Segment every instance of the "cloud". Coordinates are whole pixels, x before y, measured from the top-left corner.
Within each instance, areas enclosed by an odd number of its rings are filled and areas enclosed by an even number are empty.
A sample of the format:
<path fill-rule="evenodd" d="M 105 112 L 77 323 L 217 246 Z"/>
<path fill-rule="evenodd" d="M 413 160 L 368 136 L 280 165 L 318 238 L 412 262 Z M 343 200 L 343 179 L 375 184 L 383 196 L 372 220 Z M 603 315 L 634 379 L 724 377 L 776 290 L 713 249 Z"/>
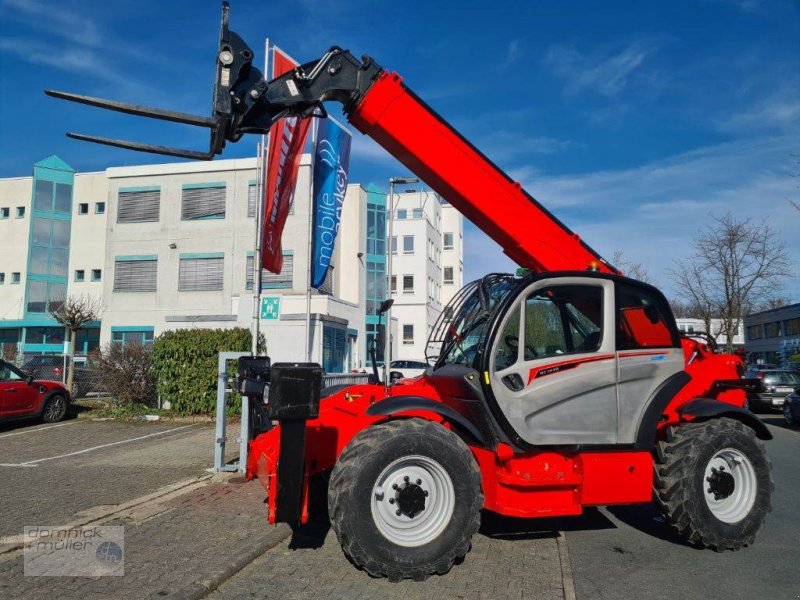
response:
<path fill-rule="evenodd" d="M 507 46 L 506 50 L 505 65 L 509 66 L 515 63 L 520 58 L 522 49 L 522 43 L 520 39 L 516 39 L 510 41 Z"/>
<path fill-rule="evenodd" d="M 720 129 L 726 132 L 744 132 L 755 131 L 762 132 L 767 129 L 786 130 L 796 128 L 800 123 L 800 84 L 796 81 L 781 86 L 777 91 L 744 110 L 735 113 L 722 123 Z"/>
<path fill-rule="evenodd" d="M 642 41 L 636 41 L 617 53 L 601 55 L 596 53 L 590 55 L 584 54 L 572 46 L 554 45 L 549 48 L 543 63 L 550 68 L 555 75 L 565 80 L 565 93 L 572 95 L 587 91 L 594 92 L 609 98 L 617 96 L 628 84 L 631 77 L 642 65 L 654 49 L 650 45 Z"/>
<path fill-rule="evenodd" d="M 82 45 L 96 47 L 102 44 L 103 38 L 96 23 L 86 17 L 85 11 L 73 11 L 62 8 L 55 4 L 49 4 L 36 0 L 4 0 L 3 5 L 6 15 L 22 21 L 38 29 L 45 30 L 62 38 L 70 40 Z"/>
<path fill-rule="evenodd" d="M 796 243 L 800 216 L 786 199 L 796 195 L 796 182 L 791 176 L 795 169 L 791 153 L 796 151 L 797 131 L 795 134 L 738 141 L 701 148 L 628 169 L 599 171 L 567 176 L 549 176 L 533 172 L 522 183 L 537 199 L 602 255 L 610 259 L 615 250 L 623 250 L 629 261 L 642 263 L 654 280 L 667 293 L 677 294 L 666 272 L 677 260 L 691 254 L 691 241 L 710 221 L 710 215 L 730 211 L 739 218 L 751 218 L 756 222 L 766 219 L 786 243 L 795 267 L 795 277 L 786 280 L 786 294 L 800 302 L 800 244 Z M 511 269 L 510 262 L 497 245 L 471 226 L 465 229 L 465 268 L 472 278 L 491 271 Z"/>
<path fill-rule="evenodd" d="M 498 244 L 481 231 L 473 224 L 465 219 L 464 236 L 464 266 L 465 270 L 464 281 L 468 282 L 481 277 L 491 272 L 514 272 L 518 266 L 506 256 Z"/>

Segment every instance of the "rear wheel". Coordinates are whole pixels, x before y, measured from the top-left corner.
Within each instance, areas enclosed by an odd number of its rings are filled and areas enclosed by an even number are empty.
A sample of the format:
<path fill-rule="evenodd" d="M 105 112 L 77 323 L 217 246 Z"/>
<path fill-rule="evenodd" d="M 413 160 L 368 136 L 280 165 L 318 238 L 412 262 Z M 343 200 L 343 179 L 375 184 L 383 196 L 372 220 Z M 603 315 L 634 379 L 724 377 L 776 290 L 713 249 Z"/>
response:
<path fill-rule="evenodd" d="M 67 409 L 66 398 L 60 394 L 54 394 L 46 400 L 42 413 L 42 420 L 46 423 L 52 423 L 60 421 L 64 418 Z"/>
<path fill-rule="evenodd" d="M 783 409 L 783 413 L 784 419 L 787 425 L 792 426 L 796 425 L 797 422 L 793 415 L 790 403 L 788 401 L 784 401 Z"/>
<path fill-rule="evenodd" d="M 666 441 L 660 442 L 657 449 L 656 494 L 667 521 L 691 544 L 716 550 L 737 550 L 752 543 L 771 507 L 770 498 L 774 486 L 770 475 L 771 467 L 762 444 L 758 442 L 752 429 L 733 419 L 719 418 L 700 423 L 692 423 L 669 428 Z"/>
<path fill-rule="evenodd" d="M 466 444 L 455 434 L 436 423 L 419 419 L 406 419 L 378 424 L 359 433 L 343 451 L 331 475 L 328 496 L 329 513 L 332 526 L 344 551 L 353 562 L 374 576 L 383 576 L 395 581 L 406 578 L 422 580 L 434 573 L 445 574 L 469 549 L 472 536 L 478 529 L 483 501 L 478 467 Z"/>

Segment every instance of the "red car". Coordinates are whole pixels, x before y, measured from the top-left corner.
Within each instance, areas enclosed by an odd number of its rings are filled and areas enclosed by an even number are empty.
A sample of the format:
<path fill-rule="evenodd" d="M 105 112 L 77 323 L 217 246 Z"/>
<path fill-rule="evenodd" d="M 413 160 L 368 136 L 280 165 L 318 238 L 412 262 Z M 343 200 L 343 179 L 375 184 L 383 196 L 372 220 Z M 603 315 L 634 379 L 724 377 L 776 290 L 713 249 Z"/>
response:
<path fill-rule="evenodd" d="M 70 396 L 66 388 L 60 382 L 35 380 L 33 376 L 27 374 L 8 362 L 0 360 L 0 421 L 37 417 L 48 423 L 56 422 L 62 420 L 66 414 L 70 400 Z"/>

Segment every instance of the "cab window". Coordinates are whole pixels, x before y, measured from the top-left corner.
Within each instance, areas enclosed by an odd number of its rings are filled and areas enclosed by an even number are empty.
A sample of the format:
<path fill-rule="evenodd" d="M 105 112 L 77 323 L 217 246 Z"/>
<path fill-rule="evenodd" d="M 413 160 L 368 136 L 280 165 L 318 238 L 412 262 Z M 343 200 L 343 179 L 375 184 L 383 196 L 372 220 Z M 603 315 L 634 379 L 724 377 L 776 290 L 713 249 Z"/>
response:
<path fill-rule="evenodd" d="M 671 347 L 679 345 L 679 341 L 673 330 L 671 314 L 663 298 L 647 289 L 620 283 L 616 286 L 617 321 L 616 346 L 618 350 L 623 350 L 658 347 Z"/>
<path fill-rule="evenodd" d="M 520 307 L 514 308 L 514 312 L 509 318 L 499 338 L 494 358 L 495 370 L 498 371 L 509 367 L 517 362 L 519 354 Z"/>
<path fill-rule="evenodd" d="M 602 286 L 584 285 L 557 285 L 534 291 L 525 301 L 524 361 L 569 354 L 594 352 L 599 350 L 602 340 L 603 292 Z"/>

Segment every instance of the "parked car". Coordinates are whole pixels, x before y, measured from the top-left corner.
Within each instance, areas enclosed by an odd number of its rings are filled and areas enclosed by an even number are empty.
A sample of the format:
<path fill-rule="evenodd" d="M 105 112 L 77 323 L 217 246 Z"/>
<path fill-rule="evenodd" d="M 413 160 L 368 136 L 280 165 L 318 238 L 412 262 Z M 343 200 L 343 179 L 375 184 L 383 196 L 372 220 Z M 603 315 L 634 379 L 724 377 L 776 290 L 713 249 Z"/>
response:
<path fill-rule="evenodd" d="M 23 369 L 38 379 L 44 379 L 54 381 L 66 382 L 67 376 L 64 370 L 69 364 L 69 356 L 65 361 L 63 355 L 35 355 L 23 364 Z M 81 398 L 92 392 L 99 391 L 94 373 L 89 363 L 85 362 L 85 358 L 81 363 L 76 357 L 72 391 L 72 398 Z"/>
<path fill-rule="evenodd" d="M 39 379 L 5 361 L 0 360 L 0 421 L 37 417 L 48 423 L 60 421 L 66 414 L 71 398 L 65 387 L 59 382 Z"/>
<path fill-rule="evenodd" d="M 401 378 L 412 378 L 421 375 L 430 365 L 425 360 L 393 360 L 390 364 L 390 371 L 393 373 L 399 373 Z"/>
<path fill-rule="evenodd" d="M 755 378 L 758 372 L 762 371 L 771 370 L 780 370 L 780 366 L 775 364 L 752 364 L 747 366 L 746 377 L 749 378 Z"/>
<path fill-rule="evenodd" d="M 800 374 L 794 371 L 782 370 L 759 370 L 747 373 L 752 377 L 759 378 L 762 382 L 762 390 L 757 393 L 751 393 L 747 396 L 750 408 L 777 409 L 781 409 L 784 403 L 785 397 L 800 386 Z"/>
<path fill-rule="evenodd" d="M 786 396 L 784 400 L 783 411 L 784 418 L 788 426 L 800 426 L 800 387 L 799 387 Z"/>

